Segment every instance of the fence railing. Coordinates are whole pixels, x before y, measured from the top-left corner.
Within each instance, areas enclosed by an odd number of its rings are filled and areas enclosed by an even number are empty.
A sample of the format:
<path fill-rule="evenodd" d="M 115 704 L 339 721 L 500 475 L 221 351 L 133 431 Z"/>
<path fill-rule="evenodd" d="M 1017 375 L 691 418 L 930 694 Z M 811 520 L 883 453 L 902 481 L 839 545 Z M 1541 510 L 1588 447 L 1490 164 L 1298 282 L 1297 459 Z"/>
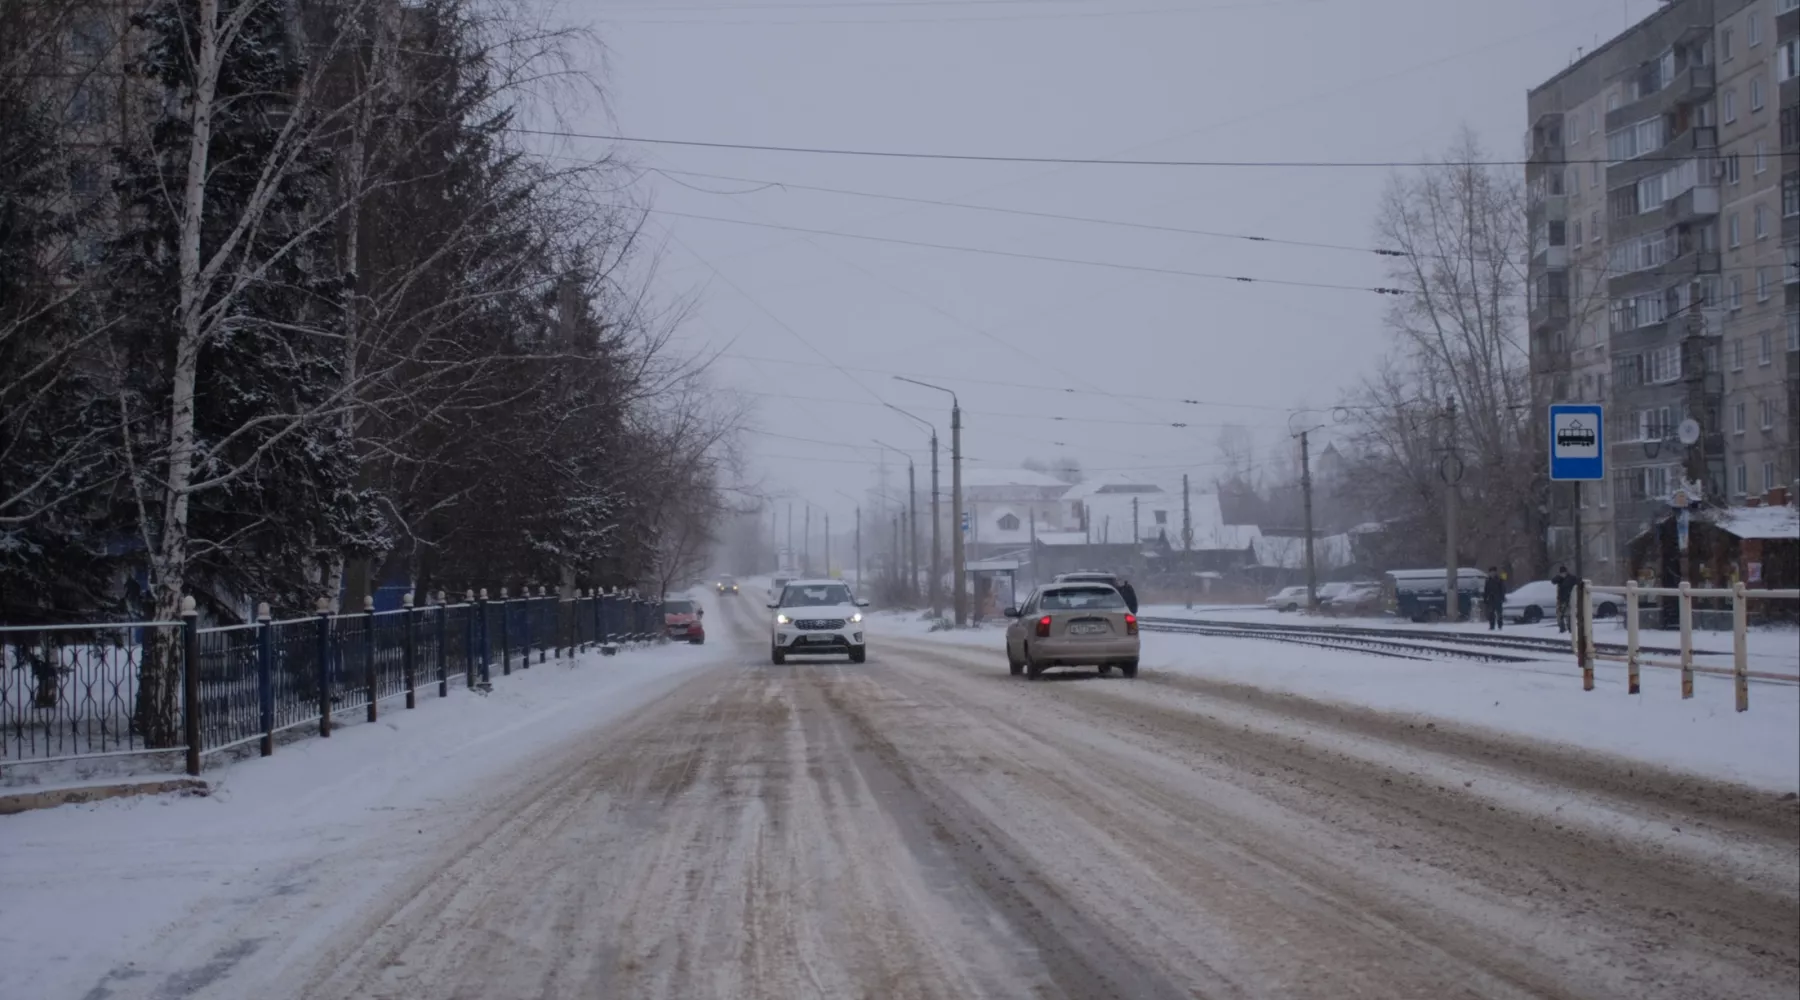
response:
<path fill-rule="evenodd" d="M 1641 587 L 1634 581 L 1622 586 L 1599 586 L 1585 581 L 1577 589 L 1578 622 L 1573 639 L 1577 660 L 1582 670 L 1584 691 L 1595 689 L 1594 664 L 1599 659 L 1627 664 L 1627 693 L 1640 693 L 1640 667 L 1646 665 L 1679 669 L 1682 699 L 1694 697 L 1694 600 L 1730 600 L 1733 641 L 1733 676 L 1737 712 L 1748 711 L 1748 642 L 1749 602 L 1753 600 L 1800 600 L 1800 590 L 1749 589 L 1741 581 L 1730 588 L 1695 588 L 1686 583 L 1674 588 Z M 1677 661 L 1643 656 L 1640 644 L 1641 598 L 1676 598 L 1678 603 L 1680 642 Z M 1594 597 L 1594 593 L 1623 596 L 1627 640 L 1624 654 L 1597 651 L 1594 639 Z"/>
<path fill-rule="evenodd" d="M 660 600 L 587 591 L 574 598 L 535 595 L 489 597 L 485 590 L 452 604 L 442 592 L 418 607 L 409 594 L 399 610 L 333 614 L 325 604 L 312 616 L 273 621 L 265 604 L 252 624 L 202 628 L 189 598 L 181 622 L 151 621 L 90 625 L 0 626 L 0 765 L 143 753 L 185 753 L 187 772 L 198 774 L 203 755 L 257 743 L 264 756 L 273 753 L 279 734 L 313 726 L 324 737 L 350 712 L 375 722 L 384 704 L 401 701 L 408 710 L 417 707 L 422 693 L 445 697 L 453 685 L 485 689 L 497 669 L 501 675 L 596 648 L 610 654 L 620 646 L 659 639 L 663 632 Z M 156 684 L 147 693 L 140 682 L 152 657 L 164 668 L 152 673 L 179 695 L 176 719 L 163 718 Z"/>

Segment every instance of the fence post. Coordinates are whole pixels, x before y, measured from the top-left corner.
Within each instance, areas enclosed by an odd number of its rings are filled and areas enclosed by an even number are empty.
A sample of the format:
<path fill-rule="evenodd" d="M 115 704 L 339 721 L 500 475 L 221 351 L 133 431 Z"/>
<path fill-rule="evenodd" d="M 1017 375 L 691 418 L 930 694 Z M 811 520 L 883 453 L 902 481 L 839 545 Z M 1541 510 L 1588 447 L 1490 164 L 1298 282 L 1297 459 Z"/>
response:
<path fill-rule="evenodd" d="M 364 601 L 365 621 L 364 650 L 364 682 L 367 697 L 366 720 L 372 723 L 378 719 L 378 682 L 376 666 L 376 622 L 373 595 L 365 595 Z"/>
<path fill-rule="evenodd" d="M 1576 641 L 1578 660 L 1583 674 L 1583 691 L 1594 691 L 1595 682 L 1592 644 L 1589 640 L 1593 626 L 1593 621 L 1588 581 L 1584 579 L 1577 582 L 1576 595 L 1579 607 Z"/>
<path fill-rule="evenodd" d="M 597 648 L 604 643 L 602 606 L 603 596 L 598 588 L 590 588 L 589 595 L 593 625 L 593 644 Z"/>
<path fill-rule="evenodd" d="M 1733 583 L 1733 642 L 1734 678 L 1736 709 L 1740 713 L 1748 710 L 1747 637 L 1748 618 L 1747 611 L 1748 601 L 1745 584 L 1740 580 Z"/>
<path fill-rule="evenodd" d="M 184 736 L 186 743 L 186 773 L 197 776 L 201 769 L 200 685 L 199 681 L 200 651 L 197 604 L 191 595 L 182 599 L 180 612 L 183 620 L 184 646 L 183 694 L 184 708 Z"/>
<path fill-rule="evenodd" d="M 477 613 L 481 610 L 476 603 L 475 592 L 471 589 L 466 589 L 464 602 L 468 610 L 465 627 L 465 654 L 463 668 L 465 675 L 465 686 L 471 689 L 475 687 L 476 673 L 476 657 L 478 634 Z"/>
<path fill-rule="evenodd" d="M 330 637 L 331 619 L 330 601 L 325 598 L 319 598 L 316 605 L 317 623 L 317 656 L 319 711 L 319 732 L 321 737 L 329 737 L 331 733 L 331 671 L 330 667 L 331 645 Z"/>
<path fill-rule="evenodd" d="M 263 734 L 260 744 L 260 756 L 271 756 L 274 748 L 273 738 L 274 722 L 274 699 L 272 677 L 274 654 L 271 610 L 268 603 L 262 602 L 257 607 L 258 633 L 258 685 L 259 725 Z"/>
<path fill-rule="evenodd" d="M 500 599 L 500 646 L 502 669 L 503 676 L 510 676 L 510 607 L 507 588 L 502 587 L 499 591 Z"/>
<path fill-rule="evenodd" d="M 1635 693 L 1640 670 L 1640 632 L 1641 620 L 1639 602 L 1638 586 L 1635 580 L 1627 581 L 1625 589 L 1628 675 Z"/>
<path fill-rule="evenodd" d="M 416 648 L 417 636 L 413 594 L 410 591 L 402 596 L 402 603 L 404 618 L 403 671 L 407 710 L 416 708 Z"/>
<path fill-rule="evenodd" d="M 1693 601 L 1690 582 L 1683 581 L 1678 584 L 1678 620 L 1680 632 L 1680 667 L 1685 691 L 1691 688 L 1693 672 Z"/>
<path fill-rule="evenodd" d="M 478 613 L 479 631 L 479 671 L 480 681 L 484 686 L 491 685 L 490 657 L 491 653 L 488 617 L 488 594 L 486 588 L 482 588 L 479 595 Z"/>
<path fill-rule="evenodd" d="M 553 601 L 548 605 L 550 619 L 545 645 L 539 650 L 539 664 L 545 663 L 553 655 L 560 657 L 560 651 L 556 646 L 559 640 L 557 634 L 556 609 Z M 541 604 L 545 602 L 546 596 L 546 588 L 541 584 L 538 588 L 538 598 Z"/>
<path fill-rule="evenodd" d="M 437 678 L 440 698 L 447 697 L 448 687 L 448 608 L 445 591 L 440 590 L 437 595 L 437 602 L 439 613 L 437 617 Z"/>

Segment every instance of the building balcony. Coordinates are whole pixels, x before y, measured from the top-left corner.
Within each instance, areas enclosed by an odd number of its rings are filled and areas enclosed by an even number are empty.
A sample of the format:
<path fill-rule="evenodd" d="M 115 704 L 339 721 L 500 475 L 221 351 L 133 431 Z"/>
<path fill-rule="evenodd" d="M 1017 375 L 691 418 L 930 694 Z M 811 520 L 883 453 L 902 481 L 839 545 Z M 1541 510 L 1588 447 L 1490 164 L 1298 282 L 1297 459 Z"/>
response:
<path fill-rule="evenodd" d="M 1567 269 L 1569 262 L 1569 248 L 1565 245 L 1549 245 L 1539 247 L 1534 255 L 1534 263 L 1543 268 L 1552 270 Z"/>
<path fill-rule="evenodd" d="M 1532 328 L 1537 329 L 1559 322 L 1566 323 L 1570 314 L 1569 303 L 1566 296 L 1551 296 L 1540 299 L 1533 303 L 1529 311 L 1529 321 Z"/>
<path fill-rule="evenodd" d="M 1673 80 L 1662 89 L 1607 113 L 1605 117 L 1605 130 L 1611 132 L 1636 122 L 1662 114 L 1680 105 L 1696 104 L 1711 97 L 1716 87 L 1716 69 L 1710 65 L 1691 65 L 1685 69 L 1677 72 Z"/>
<path fill-rule="evenodd" d="M 1568 217 L 1567 195 L 1546 195 L 1534 199 L 1529 206 L 1529 215 L 1535 221 L 1566 221 Z"/>
<path fill-rule="evenodd" d="M 1666 202 L 1664 206 L 1664 219 L 1670 223 L 1697 221 L 1718 215 L 1720 210 L 1720 198 L 1719 189 L 1712 185 L 1697 186 Z"/>

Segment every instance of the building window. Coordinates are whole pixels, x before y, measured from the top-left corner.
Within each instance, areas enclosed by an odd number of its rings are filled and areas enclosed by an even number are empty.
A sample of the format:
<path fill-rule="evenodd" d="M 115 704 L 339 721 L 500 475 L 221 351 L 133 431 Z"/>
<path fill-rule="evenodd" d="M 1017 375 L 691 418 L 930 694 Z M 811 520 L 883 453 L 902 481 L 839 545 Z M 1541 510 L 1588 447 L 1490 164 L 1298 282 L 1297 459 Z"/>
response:
<path fill-rule="evenodd" d="M 1600 166 L 1598 162 L 1590 163 L 1589 184 L 1590 189 L 1595 189 L 1599 187 L 1600 179 Z"/>
<path fill-rule="evenodd" d="M 1719 31 L 1719 45 L 1722 61 L 1731 61 L 1734 57 L 1734 33 L 1729 27 Z"/>
<path fill-rule="evenodd" d="M 1735 491 L 1738 496 L 1745 496 L 1748 492 L 1747 485 L 1748 487 L 1747 466 L 1741 463 L 1736 466 L 1734 471 Z"/>
<path fill-rule="evenodd" d="M 1754 230 L 1756 239 L 1760 240 L 1768 238 L 1770 230 L 1768 222 L 1767 206 L 1759 205 L 1754 208 Z"/>
<path fill-rule="evenodd" d="M 1742 276 L 1734 275 L 1728 280 L 1727 308 L 1734 311 L 1742 308 Z"/>
<path fill-rule="evenodd" d="M 1761 34 L 1761 21 L 1752 13 L 1747 20 L 1747 25 L 1748 45 L 1753 47 L 1760 44 L 1762 39 Z"/>
<path fill-rule="evenodd" d="M 1772 429 L 1773 425 L 1773 416 L 1774 406 L 1770 400 L 1766 399 L 1759 401 L 1760 419 L 1760 425 L 1761 429 L 1766 431 Z"/>
<path fill-rule="evenodd" d="M 1733 248 L 1741 247 L 1741 232 L 1740 219 L 1738 213 L 1733 213 L 1728 218 L 1727 227 L 1728 245 Z"/>
<path fill-rule="evenodd" d="M 1766 302 L 1770 300 L 1772 293 L 1772 287 L 1767 268 L 1758 267 L 1756 271 L 1757 297 L 1757 302 Z"/>
<path fill-rule="evenodd" d="M 1020 526 L 1020 521 L 1015 514 L 1008 513 L 998 518 L 996 524 L 999 529 L 1005 531 L 1016 531 Z"/>
<path fill-rule="evenodd" d="M 1570 223 L 1571 232 L 1569 238 L 1569 244 L 1577 246 L 1583 244 L 1582 229 L 1582 221 L 1578 219 Z"/>
<path fill-rule="evenodd" d="M 1759 366 L 1768 366 L 1772 364 L 1772 334 L 1767 331 L 1759 335 Z"/>
<path fill-rule="evenodd" d="M 1764 492 L 1774 489 L 1776 485 L 1776 477 L 1775 463 L 1771 461 L 1764 461 L 1762 469 L 1762 480 Z"/>
<path fill-rule="evenodd" d="M 1800 171 L 1784 175 L 1782 183 L 1782 212 L 1784 217 L 1800 217 Z"/>
<path fill-rule="evenodd" d="M 1754 112 L 1762 110 L 1764 103 L 1763 89 L 1761 76 L 1753 76 L 1750 82 L 1749 87 L 1750 110 Z"/>
<path fill-rule="evenodd" d="M 1157 510 L 1153 512 L 1154 523 L 1158 525 L 1166 525 L 1168 522 L 1168 512 L 1164 510 Z"/>
<path fill-rule="evenodd" d="M 69 41 L 69 51 L 72 56 L 84 60 L 95 60 L 104 53 L 109 43 L 110 33 L 105 22 L 97 18 L 84 18 L 71 27 Z"/>
<path fill-rule="evenodd" d="M 1722 96 L 1722 115 L 1724 123 L 1729 124 L 1734 123 L 1737 117 L 1736 110 L 1735 91 L 1727 89 Z"/>
<path fill-rule="evenodd" d="M 1741 339 L 1730 342 L 1731 371 L 1742 371 L 1744 366 L 1743 357 L 1743 341 Z"/>
<path fill-rule="evenodd" d="M 1763 174 L 1767 169 L 1766 140 L 1759 139 L 1755 141 L 1753 159 L 1754 163 L 1753 172 L 1757 175 Z"/>
<path fill-rule="evenodd" d="M 1596 210 L 1590 212 L 1588 229 L 1590 241 L 1597 243 L 1601 241 L 1603 229 L 1599 212 Z"/>
<path fill-rule="evenodd" d="M 98 194 L 100 189 L 100 173 L 94 161 L 83 159 L 76 159 L 70 163 L 70 189 L 72 194 L 84 200 Z"/>
<path fill-rule="evenodd" d="M 1792 310 L 1787 313 L 1787 351 L 1792 352 L 1800 352 L 1800 311 Z"/>
<path fill-rule="evenodd" d="M 1782 280 L 1784 284 L 1800 282 L 1800 242 L 1790 242 L 1784 245 L 1784 267 Z"/>
<path fill-rule="evenodd" d="M 1588 118 L 1588 125 L 1587 132 L 1590 137 L 1597 133 L 1597 114 L 1596 109 L 1590 107 Z"/>
<path fill-rule="evenodd" d="M 1800 39 L 1790 39 L 1778 47 L 1776 57 L 1778 79 L 1783 82 L 1800 75 Z"/>
<path fill-rule="evenodd" d="M 1747 425 L 1746 403 L 1741 401 L 1734 404 L 1733 409 L 1733 433 L 1740 435 L 1745 433 Z"/>
<path fill-rule="evenodd" d="M 71 93 L 67 109 L 67 119 L 70 124 L 79 125 L 90 124 L 98 119 L 99 103 L 89 82 L 84 81 L 75 85 Z"/>

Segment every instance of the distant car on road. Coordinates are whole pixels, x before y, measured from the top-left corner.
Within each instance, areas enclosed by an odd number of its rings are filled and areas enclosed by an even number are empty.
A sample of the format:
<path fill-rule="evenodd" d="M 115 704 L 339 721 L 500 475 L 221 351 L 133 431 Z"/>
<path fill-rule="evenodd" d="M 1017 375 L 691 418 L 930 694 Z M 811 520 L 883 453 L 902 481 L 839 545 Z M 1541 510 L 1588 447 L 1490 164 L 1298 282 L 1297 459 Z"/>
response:
<path fill-rule="evenodd" d="M 1037 587 L 1022 606 L 1004 610 L 1010 621 L 1006 635 L 1006 654 L 1011 675 L 1038 679 L 1050 667 L 1096 666 L 1102 674 L 1116 666 L 1127 679 L 1137 676 L 1140 654 L 1139 622 L 1117 589 L 1102 583 L 1060 582 Z"/>
<path fill-rule="evenodd" d="M 1322 609 L 1325 613 L 1336 616 L 1347 616 L 1377 614 L 1381 609 L 1383 601 L 1381 585 L 1376 581 L 1345 584 L 1343 589 L 1336 592 L 1328 601 L 1322 600 Z"/>
<path fill-rule="evenodd" d="M 716 590 L 721 595 L 725 595 L 736 596 L 739 592 L 739 587 L 735 579 L 729 576 L 719 578 L 716 584 Z"/>
<path fill-rule="evenodd" d="M 1283 589 L 1266 599 L 1266 604 L 1277 611 L 1288 612 L 1297 611 L 1308 603 L 1308 595 L 1306 586 L 1290 586 Z"/>
<path fill-rule="evenodd" d="M 795 580 L 784 583 L 777 598 L 768 605 L 775 613 L 771 628 L 771 663 L 783 665 L 787 656 L 847 654 L 852 663 L 866 662 L 866 645 L 861 608 L 868 607 L 868 601 L 856 599 L 845 582 L 828 580 Z"/>
<path fill-rule="evenodd" d="M 672 640 L 683 640 L 695 645 L 703 644 L 705 636 L 702 620 L 703 610 L 695 601 L 687 599 L 666 599 L 663 604 L 665 635 Z"/>

